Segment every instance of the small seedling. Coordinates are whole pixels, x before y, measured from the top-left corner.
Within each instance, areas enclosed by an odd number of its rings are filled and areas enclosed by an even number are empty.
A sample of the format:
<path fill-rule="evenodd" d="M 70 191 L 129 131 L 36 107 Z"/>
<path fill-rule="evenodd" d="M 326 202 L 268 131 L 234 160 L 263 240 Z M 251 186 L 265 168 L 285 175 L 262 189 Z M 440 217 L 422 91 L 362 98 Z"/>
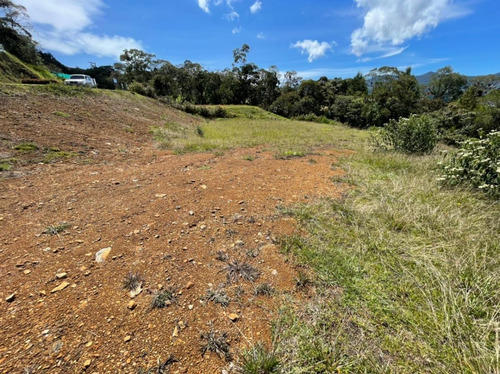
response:
<path fill-rule="evenodd" d="M 261 295 L 270 296 L 275 293 L 275 289 L 268 283 L 264 283 L 255 287 L 254 291 L 254 295 L 258 296 Z"/>
<path fill-rule="evenodd" d="M 151 307 L 152 309 L 157 308 L 159 309 L 164 308 L 170 305 L 175 302 L 176 302 L 176 295 L 175 291 L 171 288 L 168 288 L 168 289 L 161 291 L 156 292 L 151 302 Z"/>
<path fill-rule="evenodd" d="M 70 224 L 66 222 L 62 222 L 58 225 L 54 226 L 50 226 L 46 228 L 43 232 L 44 234 L 53 235 L 57 235 L 61 232 L 70 227 Z"/>
<path fill-rule="evenodd" d="M 309 287 L 313 283 L 312 281 L 305 272 L 299 271 L 297 278 L 295 279 L 296 287 L 300 289 L 303 289 Z"/>
<path fill-rule="evenodd" d="M 229 259 L 229 256 L 227 252 L 223 251 L 218 251 L 216 254 L 216 259 L 220 261 L 225 262 Z"/>
<path fill-rule="evenodd" d="M 196 129 L 196 134 L 200 137 L 204 137 L 204 130 L 199 126 L 197 126 Z"/>
<path fill-rule="evenodd" d="M 135 273 L 129 272 L 122 283 L 122 288 L 125 290 L 130 291 L 134 290 L 141 285 L 143 280 L 141 275 L 137 272 Z"/>
<path fill-rule="evenodd" d="M 255 160 L 257 158 L 251 155 L 246 155 L 248 156 L 243 157 L 243 159 L 251 162 Z"/>
<path fill-rule="evenodd" d="M 227 332 L 218 333 L 211 328 L 209 331 L 203 332 L 201 333 L 200 337 L 202 341 L 201 351 L 202 357 L 208 352 L 215 352 L 219 357 L 223 358 L 227 361 L 231 361 L 231 355 L 229 351 L 230 347 L 228 341 L 228 336 Z"/>
<path fill-rule="evenodd" d="M 219 304 L 223 307 L 227 307 L 231 301 L 225 290 L 221 289 L 214 290 L 210 289 L 208 291 L 207 289 L 206 297 L 208 301 L 211 301 L 215 303 L 215 304 Z"/>
<path fill-rule="evenodd" d="M 259 343 L 254 346 L 248 349 L 243 352 L 242 357 L 241 373 L 246 374 L 268 374 L 277 373 L 279 368 L 280 364 L 278 357 L 275 352 L 267 349 L 262 343 Z"/>
<path fill-rule="evenodd" d="M 260 272 L 249 264 L 247 263 L 241 263 L 237 260 L 229 263 L 225 269 L 227 273 L 227 279 L 229 283 L 237 282 L 241 279 L 248 281 L 255 281 L 260 276 Z"/>

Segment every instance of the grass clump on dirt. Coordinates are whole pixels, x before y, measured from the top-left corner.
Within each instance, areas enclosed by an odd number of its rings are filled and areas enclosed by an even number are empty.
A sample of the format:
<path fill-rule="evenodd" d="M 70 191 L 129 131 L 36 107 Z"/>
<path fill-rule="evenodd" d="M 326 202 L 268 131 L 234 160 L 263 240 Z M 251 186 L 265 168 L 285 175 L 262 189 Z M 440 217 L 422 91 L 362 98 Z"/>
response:
<path fill-rule="evenodd" d="M 261 295 L 267 296 L 271 296 L 277 291 L 268 283 L 258 284 L 254 289 L 254 295 L 258 296 Z"/>
<path fill-rule="evenodd" d="M 151 304 L 151 308 L 154 309 L 159 309 L 164 308 L 176 302 L 177 299 L 175 290 L 171 288 L 167 288 L 169 289 L 159 291 L 155 293 L 152 299 Z"/>
<path fill-rule="evenodd" d="M 122 283 L 122 289 L 129 291 L 135 290 L 137 288 L 142 284 L 143 280 L 141 274 L 137 272 L 133 273 L 134 272 L 129 272 L 126 276 Z"/>
<path fill-rule="evenodd" d="M 227 307 L 229 304 L 231 300 L 229 296 L 227 295 L 226 291 L 220 288 L 215 290 L 211 289 L 207 290 L 206 295 L 206 299 L 209 301 L 213 302 L 222 306 L 223 307 Z"/>
<path fill-rule="evenodd" d="M 319 200 L 311 204 L 298 206 L 289 211 L 309 234 L 303 237 L 296 236 L 285 239 L 283 247 L 298 263 L 314 271 L 315 296 L 309 301 L 291 301 L 282 308 L 274 330 L 277 339 L 276 350 L 281 359 L 284 372 L 295 373 L 304 372 L 493 373 L 499 371 L 498 343 L 500 320 L 500 243 L 500 205 L 478 193 L 440 188 L 434 169 L 437 156 L 420 157 L 361 151 L 342 163 L 358 188 L 342 200 Z"/>
<path fill-rule="evenodd" d="M 36 144 L 29 142 L 24 142 L 26 143 L 21 143 L 15 146 L 14 145 L 14 149 L 22 153 L 28 153 L 33 152 L 38 150 L 39 148 Z"/>
<path fill-rule="evenodd" d="M 228 263 L 227 267 L 224 269 L 227 273 L 227 281 L 230 283 L 239 282 L 240 279 L 247 281 L 251 281 L 252 282 L 258 279 L 260 275 L 259 271 L 251 265 L 245 262 L 241 262 L 237 260 Z"/>
<path fill-rule="evenodd" d="M 70 114 L 60 111 L 54 111 L 53 114 L 60 117 L 66 118 L 70 117 Z"/>
<path fill-rule="evenodd" d="M 200 337 L 202 344 L 200 350 L 203 358 L 207 352 L 213 352 L 217 354 L 220 358 L 223 358 L 227 361 L 231 361 L 232 357 L 228 340 L 228 336 L 227 332 L 219 333 L 211 328 L 207 331 L 201 332 Z"/>
<path fill-rule="evenodd" d="M 51 235 L 57 235 L 65 230 L 71 226 L 69 223 L 65 222 L 62 222 L 57 225 L 47 227 L 43 232 L 44 234 Z"/>
<path fill-rule="evenodd" d="M 60 150 L 61 149 L 55 147 L 51 147 L 46 150 L 43 158 L 43 162 L 46 163 L 53 163 L 62 160 L 70 158 L 78 155 L 78 153 L 70 151 L 66 151 Z"/>
<path fill-rule="evenodd" d="M 243 374 L 270 374 L 279 372 L 280 364 L 279 358 L 274 351 L 268 349 L 261 343 L 257 343 L 257 344 L 243 351 L 241 357 L 240 372 Z"/>

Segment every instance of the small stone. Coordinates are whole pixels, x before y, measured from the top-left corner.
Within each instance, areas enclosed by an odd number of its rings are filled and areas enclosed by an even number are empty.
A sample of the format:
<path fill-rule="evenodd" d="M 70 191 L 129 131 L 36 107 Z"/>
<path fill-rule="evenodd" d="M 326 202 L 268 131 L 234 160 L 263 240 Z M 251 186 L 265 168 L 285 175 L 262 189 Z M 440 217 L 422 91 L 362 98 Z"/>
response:
<path fill-rule="evenodd" d="M 23 273 L 26 274 L 26 275 L 31 273 L 31 270 L 27 269 L 28 270 L 24 270 Z"/>
<path fill-rule="evenodd" d="M 271 273 L 273 276 L 276 276 L 278 273 L 276 269 L 273 269 Z"/>
<path fill-rule="evenodd" d="M 67 278 L 67 273 L 65 272 L 60 272 L 62 273 L 58 273 L 55 275 L 56 279 L 63 279 Z"/>
<path fill-rule="evenodd" d="M 240 319 L 239 315 L 235 313 L 232 313 L 228 315 L 229 319 L 233 322 L 235 322 L 239 320 Z"/>
<path fill-rule="evenodd" d="M 100 263 L 105 262 L 110 253 L 112 248 L 111 247 L 107 247 L 100 250 L 96 253 L 96 259 L 95 257 L 96 262 Z"/>
<path fill-rule="evenodd" d="M 194 286 L 194 282 L 191 281 L 187 283 L 185 287 L 187 289 L 189 289 L 193 287 Z"/>
<path fill-rule="evenodd" d="M 156 194 L 155 197 L 158 198 L 163 198 L 167 196 L 166 194 Z"/>
<path fill-rule="evenodd" d="M 124 342 L 127 342 L 131 341 L 131 337 L 132 336 L 128 335 L 124 338 Z"/>
<path fill-rule="evenodd" d="M 89 342 L 85 344 L 86 349 L 87 348 L 90 348 L 93 344 L 92 340 L 91 342 L 90 340 Z"/>
<path fill-rule="evenodd" d="M 195 309 L 194 308 L 194 306 L 195 305 L 192 304 L 188 305 L 188 309 L 191 310 Z"/>
<path fill-rule="evenodd" d="M 10 295 L 5 299 L 6 301 L 7 302 L 13 302 L 15 300 L 16 296 L 16 294 L 14 293 Z"/>
<path fill-rule="evenodd" d="M 89 359 L 85 361 L 83 365 L 85 367 L 83 368 L 88 368 L 91 364 L 91 360 Z"/>
<path fill-rule="evenodd" d="M 51 293 L 54 293 L 60 291 L 64 289 L 68 286 L 69 286 L 69 283 L 65 281 L 63 282 L 58 286 L 51 290 Z"/>
<path fill-rule="evenodd" d="M 207 186 L 203 184 L 204 185 L 200 185 L 200 188 L 205 189 L 207 189 Z"/>
<path fill-rule="evenodd" d="M 189 213 L 189 215 L 193 216 L 194 215 L 194 211 L 190 210 Z"/>
<path fill-rule="evenodd" d="M 179 327 L 175 326 L 172 336 L 174 337 L 178 337 L 179 333 L 178 335 L 178 328 Z"/>
<path fill-rule="evenodd" d="M 134 298 L 142 292 L 142 286 L 141 284 L 139 285 L 134 289 L 130 291 L 130 297 L 133 298 Z"/>
<path fill-rule="evenodd" d="M 46 291 L 42 290 L 40 290 L 39 293 L 40 296 L 46 296 Z"/>
<path fill-rule="evenodd" d="M 127 308 L 130 310 L 134 310 L 136 308 L 137 304 L 134 300 L 132 300 L 128 302 Z"/>

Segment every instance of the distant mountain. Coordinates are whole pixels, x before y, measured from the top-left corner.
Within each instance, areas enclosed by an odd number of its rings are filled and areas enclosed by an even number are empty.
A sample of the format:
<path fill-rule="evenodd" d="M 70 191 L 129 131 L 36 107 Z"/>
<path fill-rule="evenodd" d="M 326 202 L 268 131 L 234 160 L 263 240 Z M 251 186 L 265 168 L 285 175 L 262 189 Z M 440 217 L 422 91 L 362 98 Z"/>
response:
<path fill-rule="evenodd" d="M 420 75 L 416 76 L 416 78 L 420 85 L 427 85 L 430 83 L 431 79 L 436 73 L 437 72 L 427 72 L 427 73 Z M 484 78 L 491 75 L 480 75 L 478 76 L 466 76 L 470 83 L 473 79 Z M 495 73 L 497 74 L 490 74 L 497 77 L 500 78 L 500 73 Z"/>

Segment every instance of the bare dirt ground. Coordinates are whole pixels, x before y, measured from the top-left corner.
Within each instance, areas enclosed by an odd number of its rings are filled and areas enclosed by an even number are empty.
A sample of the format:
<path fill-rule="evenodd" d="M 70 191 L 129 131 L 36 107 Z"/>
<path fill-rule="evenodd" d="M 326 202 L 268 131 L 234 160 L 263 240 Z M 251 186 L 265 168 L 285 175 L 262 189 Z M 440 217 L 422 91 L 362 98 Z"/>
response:
<path fill-rule="evenodd" d="M 45 96 L 0 96 L 0 158 L 16 157 L 20 162 L 11 170 L 0 173 L 0 373 L 139 373 L 141 369 L 153 368 L 173 357 L 164 371 L 174 373 L 219 373 L 230 368 L 229 361 L 213 352 L 201 353 L 204 342 L 200 335 L 207 332 L 226 333 L 231 352 L 236 359 L 239 350 L 260 341 L 270 343 L 270 324 L 280 296 L 254 295 L 255 286 L 267 283 L 277 290 L 277 294 L 294 293 L 297 270 L 288 258 L 279 252 L 278 238 L 296 231 L 294 221 L 279 214 L 276 206 L 287 206 L 321 196 L 338 197 L 342 191 L 329 179 L 337 173 L 330 168 L 338 153 L 323 149 L 315 155 L 288 160 L 276 160 L 272 153 L 256 149 L 235 150 L 216 155 L 210 153 L 178 155 L 156 149 L 148 129 L 158 121 L 172 118 L 181 123 L 195 123 L 199 120 L 148 100 L 139 102 L 122 99 L 97 97 L 77 98 L 57 98 Z M 247 264 L 258 270 L 260 276 L 254 281 L 229 282 L 226 269 L 234 261 Z M 133 299 L 122 286 L 129 272 L 141 274 L 142 292 Z M 171 290 L 175 297 L 171 304 L 161 309 L 151 308 L 152 297 L 163 290 Z M 206 292 L 223 288 L 231 299 L 227 308 L 208 300 Z M 49 147 L 75 153 L 71 157 L 41 164 Z M 32 142 L 39 146 L 38 150 L 23 154 L 12 147 L 23 142 Z M 95 253 L 105 248 L 111 249 L 105 261 L 97 262 Z M 249 154 L 256 158 L 252 161 L 243 159 Z"/>

